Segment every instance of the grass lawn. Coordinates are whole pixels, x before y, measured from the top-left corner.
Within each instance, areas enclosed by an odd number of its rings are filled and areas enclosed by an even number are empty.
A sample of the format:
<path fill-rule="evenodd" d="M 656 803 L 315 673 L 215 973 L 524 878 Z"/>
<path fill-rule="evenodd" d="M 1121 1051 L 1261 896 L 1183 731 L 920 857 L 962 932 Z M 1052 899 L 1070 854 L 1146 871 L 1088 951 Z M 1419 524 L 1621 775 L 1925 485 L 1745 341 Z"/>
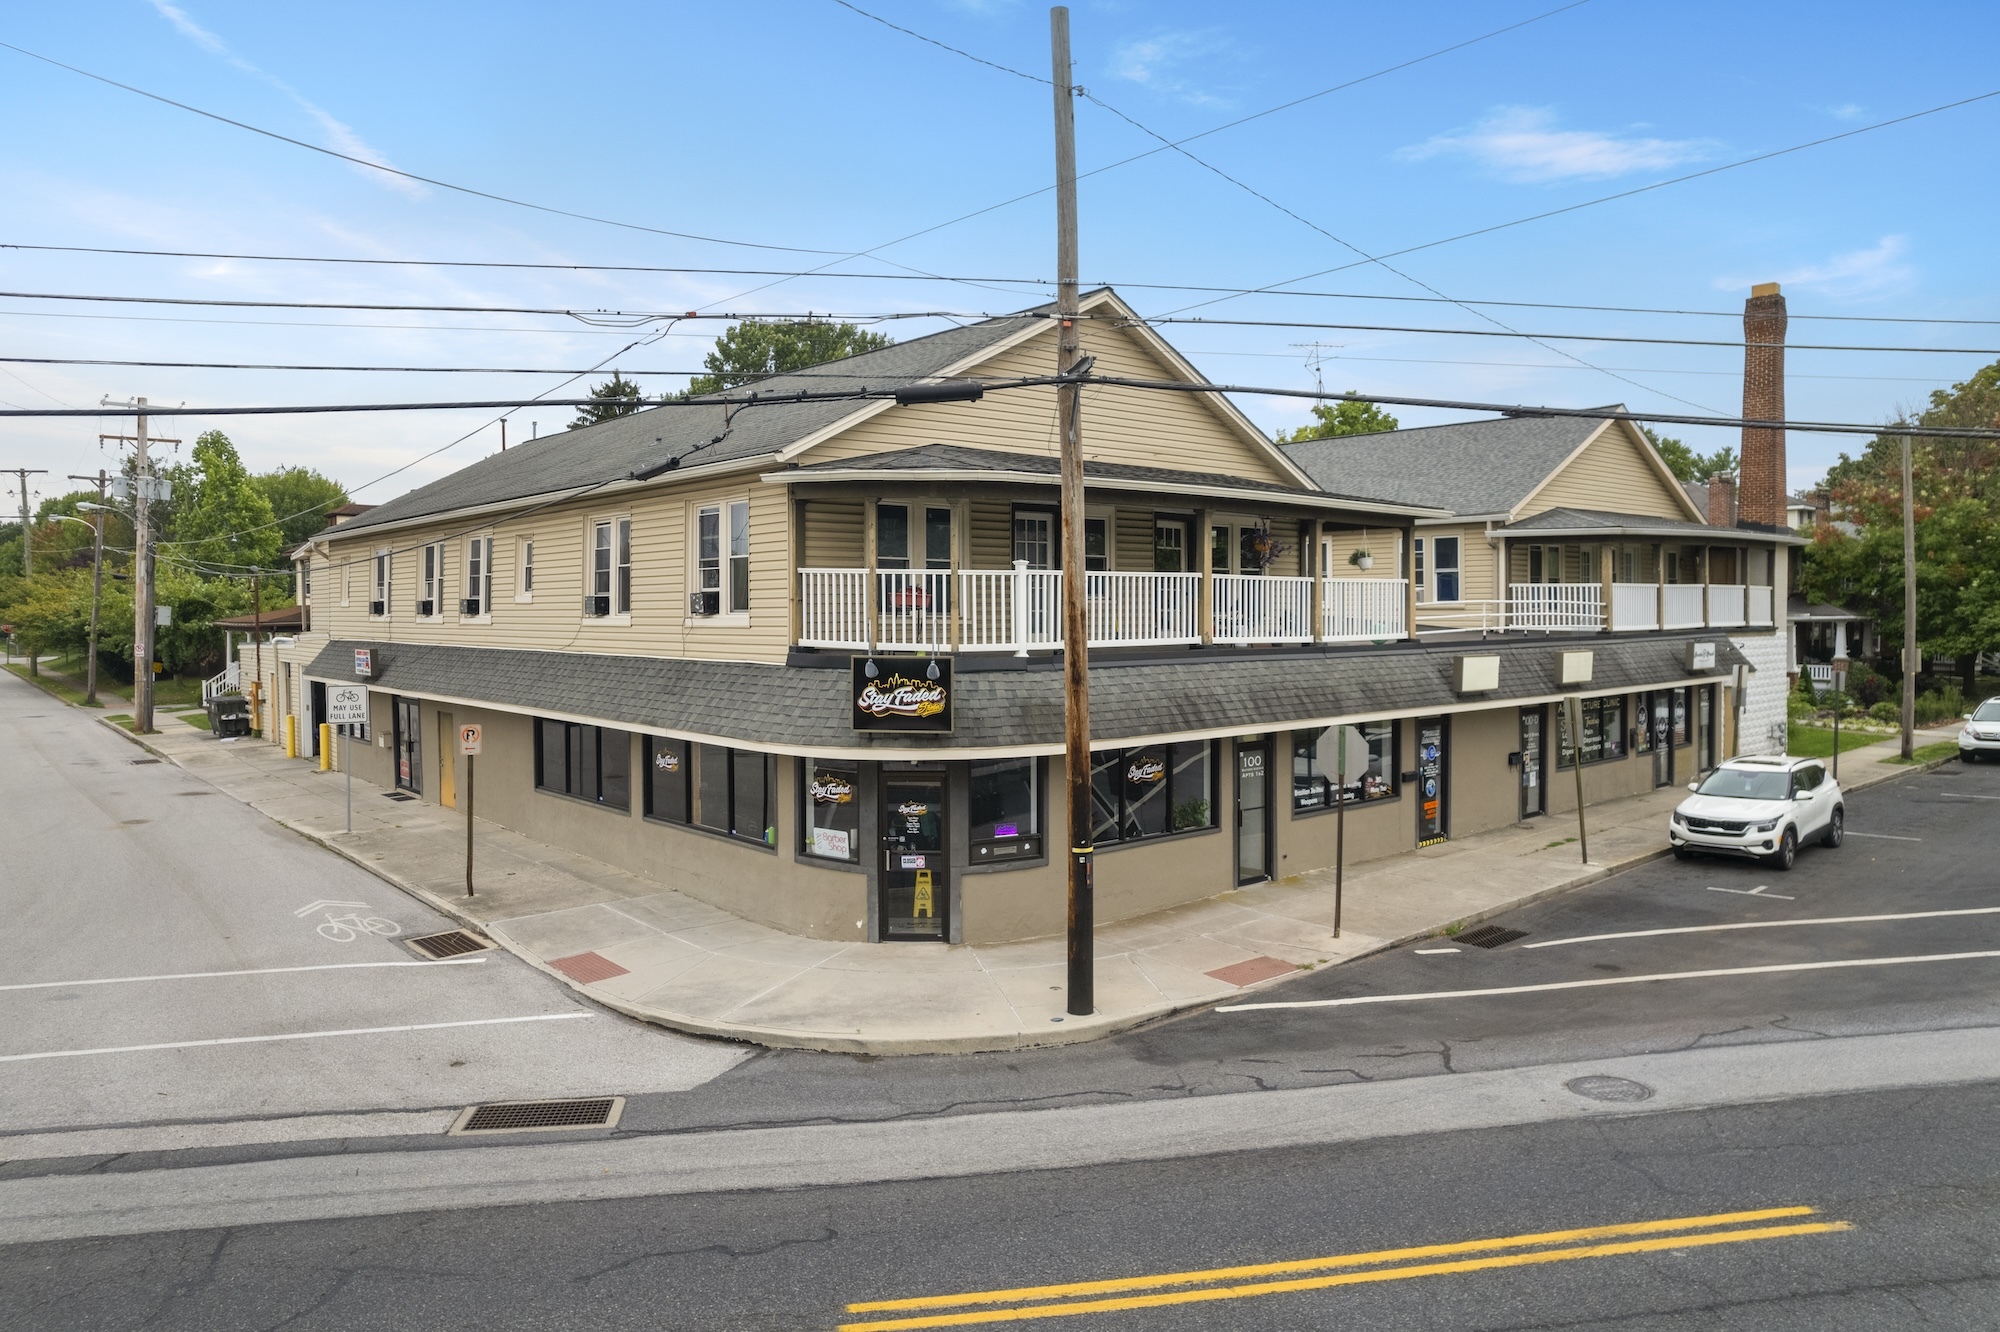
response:
<path fill-rule="evenodd" d="M 162 676 L 156 679 L 153 692 L 155 706 L 197 705 L 202 703 L 201 691 L 202 681 L 196 678 L 178 678 Z"/>
<path fill-rule="evenodd" d="M 30 676 L 25 664 L 8 663 L 5 668 L 19 677 L 32 683 L 65 702 L 74 706 L 84 706 L 84 690 L 65 678 L 52 676 L 46 673 Z"/>
<path fill-rule="evenodd" d="M 1904 760 L 1899 756 L 1884 761 L 1891 763 L 1923 763 L 1955 756 L 1959 750 L 1956 740 L 1949 740 L 1916 747 L 1911 760 Z"/>
<path fill-rule="evenodd" d="M 180 714 L 180 719 L 190 725 L 199 729 L 212 730 L 210 719 L 206 712 L 188 712 Z"/>
<path fill-rule="evenodd" d="M 1834 733 L 1830 727 L 1792 725 L 1788 731 L 1787 752 L 1798 757 L 1830 757 L 1834 752 Z M 1893 738 L 1893 733 L 1855 731 L 1843 725 L 1840 735 L 1840 751 L 1845 752 Z"/>

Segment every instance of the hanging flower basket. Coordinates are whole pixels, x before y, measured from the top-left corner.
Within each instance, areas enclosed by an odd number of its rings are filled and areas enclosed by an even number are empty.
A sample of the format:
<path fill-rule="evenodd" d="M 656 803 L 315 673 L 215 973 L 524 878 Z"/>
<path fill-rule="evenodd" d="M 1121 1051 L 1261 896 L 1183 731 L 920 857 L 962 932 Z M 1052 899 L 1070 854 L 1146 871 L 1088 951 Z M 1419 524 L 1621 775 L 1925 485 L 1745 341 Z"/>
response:
<path fill-rule="evenodd" d="M 1254 561 L 1260 571 L 1269 569 L 1292 548 L 1276 537 L 1271 531 L 1266 521 L 1257 527 L 1246 532 L 1244 538 L 1244 550 L 1250 561 Z"/>
<path fill-rule="evenodd" d="M 1350 554 L 1348 562 L 1353 566 L 1364 571 L 1372 569 L 1373 561 L 1372 552 L 1364 548 L 1359 548 Z"/>

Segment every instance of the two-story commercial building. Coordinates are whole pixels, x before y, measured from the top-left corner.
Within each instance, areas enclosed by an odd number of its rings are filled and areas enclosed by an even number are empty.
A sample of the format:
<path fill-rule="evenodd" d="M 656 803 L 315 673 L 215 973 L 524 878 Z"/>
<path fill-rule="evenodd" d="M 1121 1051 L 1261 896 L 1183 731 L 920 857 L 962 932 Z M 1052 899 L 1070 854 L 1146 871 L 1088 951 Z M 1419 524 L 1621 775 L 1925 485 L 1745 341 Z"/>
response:
<path fill-rule="evenodd" d="M 1579 760 L 1592 801 L 1686 778 L 1734 750 L 1749 641 L 1771 634 L 1770 539 L 1759 533 L 1684 534 L 1685 513 L 1623 494 L 1640 456 L 1602 468 L 1590 440 L 1627 437 L 1599 424 L 1503 423 L 1577 436 L 1568 452 L 1538 451 L 1550 504 L 1465 503 L 1308 448 L 1279 448 L 1220 394 L 1093 386 L 1084 393 L 1086 568 L 1062 569 L 1053 389 L 996 389 L 977 402 L 770 401 L 801 390 L 1046 376 L 1055 359 L 1052 312 L 1042 308 L 937 334 L 757 385 L 758 405 L 667 405 L 501 451 L 313 538 L 312 631 L 266 654 L 265 692 L 279 713 L 317 721 L 326 684 L 364 678 L 373 703 L 367 735 L 337 744 L 337 762 L 398 795 L 452 806 L 458 789 L 457 725 L 482 724 L 478 813 L 527 836 L 618 864 L 745 917 L 816 938 L 987 942 L 1060 933 L 1064 923 L 1063 704 L 1058 613 L 1063 578 L 1087 579 L 1099 920 L 1117 920 L 1331 864 L 1340 805 L 1351 859 L 1372 858 L 1574 807 L 1566 765 Z M 1083 348 L 1109 376 L 1201 383 L 1199 372 L 1107 290 L 1084 298 Z M 1521 598 L 1474 579 L 1475 556 L 1559 595 Z M 1664 580 L 1647 552 L 1675 543 L 1707 551 Z M 1552 705 L 1583 694 L 1580 743 L 1569 745 Z M 1449 479 L 1412 430 L 1395 444 L 1434 479 Z M 1582 460 L 1608 489 L 1576 492 L 1562 474 Z M 1496 620 L 1472 624 L 1469 600 L 1506 601 Z M 1624 613 L 1634 587 L 1654 596 L 1652 620 Z M 1691 621 L 1667 592 L 1689 586 L 1702 598 Z"/>

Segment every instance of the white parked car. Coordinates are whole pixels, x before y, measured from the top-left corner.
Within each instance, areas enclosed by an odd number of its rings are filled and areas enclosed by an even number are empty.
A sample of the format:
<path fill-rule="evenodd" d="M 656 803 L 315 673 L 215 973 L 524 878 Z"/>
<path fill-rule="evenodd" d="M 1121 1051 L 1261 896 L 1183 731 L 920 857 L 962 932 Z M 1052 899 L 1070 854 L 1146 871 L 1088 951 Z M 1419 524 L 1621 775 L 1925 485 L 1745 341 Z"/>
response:
<path fill-rule="evenodd" d="M 1841 846 L 1844 836 L 1844 798 L 1822 760 L 1779 755 L 1737 758 L 1726 761 L 1701 782 L 1689 784 L 1692 793 L 1671 815 L 1669 836 L 1676 858 L 1686 860 L 1699 851 L 1763 859 L 1775 868 L 1790 870 L 1800 846 L 1812 839 L 1829 848 Z"/>
<path fill-rule="evenodd" d="M 1965 717 L 1965 724 L 1957 737 L 1962 761 L 1968 763 L 1975 762 L 1988 755 L 2000 755 L 2000 698 L 1991 698 L 1986 700 Z"/>

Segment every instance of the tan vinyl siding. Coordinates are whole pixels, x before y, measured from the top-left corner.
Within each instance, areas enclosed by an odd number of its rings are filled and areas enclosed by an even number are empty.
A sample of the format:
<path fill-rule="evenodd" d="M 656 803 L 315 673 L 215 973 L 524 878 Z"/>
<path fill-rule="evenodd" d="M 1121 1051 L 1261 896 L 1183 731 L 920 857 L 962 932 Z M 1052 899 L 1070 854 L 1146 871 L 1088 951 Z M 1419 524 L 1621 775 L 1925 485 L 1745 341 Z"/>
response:
<path fill-rule="evenodd" d="M 806 566 L 818 568 L 852 568 L 866 565 L 864 505 L 860 498 L 847 499 L 813 499 L 805 502 L 804 562 Z"/>
<path fill-rule="evenodd" d="M 972 499 L 968 506 L 970 514 L 969 567 L 976 569 L 1005 569 L 1011 566 L 1013 546 L 1011 504 L 1005 501 L 985 499 Z"/>
<path fill-rule="evenodd" d="M 1558 508 L 1601 510 L 1683 520 L 1690 518 L 1682 495 L 1671 489 L 1638 450 L 1648 447 L 1625 432 L 1622 422 L 1612 422 L 1579 453 L 1557 471 L 1521 506 L 1517 519 Z"/>
<path fill-rule="evenodd" d="M 1085 459 L 1232 475 L 1264 481 L 1296 484 L 1268 454 L 1243 437 L 1208 400 L 1193 394 L 1090 387 L 1083 395 L 1082 428 Z M 1058 451 L 1053 388 L 999 391 L 974 404 L 935 404 L 890 408 L 799 455 L 802 464 L 945 442 L 971 447 L 1055 456 Z M 1124 377 L 1179 378 L 1129 331 L 1085 322 L 1083 329 L 1083 350 L 1097 357 L 1096 373 Z M 980 377 L 1045 375 L 1054 369 L 1054 334 L 1051 328 L 977 366 Z"/>
<path fill-rule="evenodd" d="M 1483 525 L 1418 526 L 1416 536 L 1425 543 L 1425 580 L 1423 594 L 1425 600 L 1435 600 L 1435 542 L 1438 537 L 1458 537 L 1460 541 L 1460 601 L 1498 600 L 1503 594 L 1498 588 L 1496 577 L 1500 572 L 1498 554 L 1487 540 Z M 1376 571 L 1383 568 L 1382 552 L 1377 549 Z"/>
<path fill-rule="evenodd" d="M 1154 553 L 1154 513 L 1152 509 L 1119 508 L 1116 512 L 1112 548 L 1111 568 L 1115 570 L 1133 572 L 1149 572 L 1153 569 Z"/>

